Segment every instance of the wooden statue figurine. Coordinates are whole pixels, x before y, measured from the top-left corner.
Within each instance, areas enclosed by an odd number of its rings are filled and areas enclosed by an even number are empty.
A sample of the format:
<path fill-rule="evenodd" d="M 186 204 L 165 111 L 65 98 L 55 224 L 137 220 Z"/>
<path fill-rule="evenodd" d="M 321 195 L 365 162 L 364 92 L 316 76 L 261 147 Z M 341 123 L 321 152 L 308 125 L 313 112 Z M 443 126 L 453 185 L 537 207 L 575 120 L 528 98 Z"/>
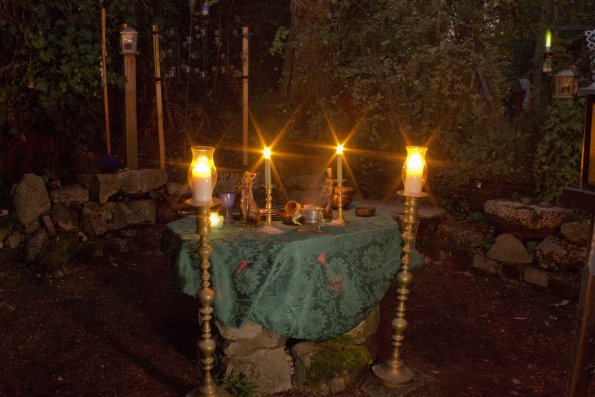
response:
<path fill-rule="evenodd" d="M 333 219 L 332 208 L 332 196 L 333 192 L 334 180 L 332 176 L 332 169 L 327 167 L 327 177 L 320 193 L 318 205 L 323 209 L 323 219 Z"/>
<path fill-rule="evenodd" d="M 242 225 L 247 226 L 259 226 L 261 223 L 261 213 L 254 199 L 252 187 L 256 174 L 245 170 L 240 182 L 241 199 L 240 203 L 242 215 Z"/>

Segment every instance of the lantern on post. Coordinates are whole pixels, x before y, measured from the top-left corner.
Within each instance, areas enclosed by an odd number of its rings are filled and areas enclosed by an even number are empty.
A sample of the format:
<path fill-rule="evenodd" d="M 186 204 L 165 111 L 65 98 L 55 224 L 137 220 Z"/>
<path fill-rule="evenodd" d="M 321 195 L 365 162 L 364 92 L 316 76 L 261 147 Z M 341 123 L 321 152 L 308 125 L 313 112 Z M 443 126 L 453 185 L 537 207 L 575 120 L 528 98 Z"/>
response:
<path fill-rule="evenodd" d="M 136 73 L 135 58 L 137 54 L 137 32 L 124 23 L 120 34 L 120 53 L 123 55 L 124 75 L 126 79 L 125 88 L 125 126 L 126 148 L 126 161 L 129 169 L 138 169 L 138 163 L 137 123 L 136 104 Z"/>
<path fill-rule="evenodd" d="M 578 76 L 573 67 L 572 69 L 567 69 L 560 72 L 555 75 L 555 91 L 554 98 L 559 99 L 574 99 L 576 94 L 578 90 Z"/>
<path fill-rule="evenodd" d="M 122 29 L 120 33 L 120 54 L 137 54 L 137 40 L 138 32 L 132 28 L 128 26 L 125 22 L 122 26 Z"/>

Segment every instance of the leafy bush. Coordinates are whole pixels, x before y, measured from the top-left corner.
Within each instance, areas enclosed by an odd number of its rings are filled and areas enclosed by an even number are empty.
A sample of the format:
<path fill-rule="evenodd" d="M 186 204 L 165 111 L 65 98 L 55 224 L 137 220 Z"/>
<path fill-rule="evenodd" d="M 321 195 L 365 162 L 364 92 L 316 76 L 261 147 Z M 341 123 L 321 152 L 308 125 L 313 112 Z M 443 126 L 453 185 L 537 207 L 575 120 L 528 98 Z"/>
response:
<path fill-rule="evenodd" d="M 533 164 L 533 172 L 537 180 L 537 190 L 542 200 L 553 201 L 561 192 L 563 187 L 578 187 L 581 161 L 584 101 L 559 100 L 553 102 L 546 111 L 545 118 L 541 131 L 541 136 L 536 149 L 535 160 Z"/>

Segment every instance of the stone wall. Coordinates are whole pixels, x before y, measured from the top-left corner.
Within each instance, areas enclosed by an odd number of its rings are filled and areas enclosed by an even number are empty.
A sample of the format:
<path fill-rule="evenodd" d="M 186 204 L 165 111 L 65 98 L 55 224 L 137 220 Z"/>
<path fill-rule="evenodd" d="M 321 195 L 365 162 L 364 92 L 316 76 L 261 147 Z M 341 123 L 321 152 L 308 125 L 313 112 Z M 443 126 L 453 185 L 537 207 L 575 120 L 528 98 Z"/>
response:
<path fill-rule="evenodd" d="M 577 295 L 579 275 L 586 261 L 587 244 L 591 238 L 591 221 L 569 209 L 543 204 L 532 204 L 526 199 L 522 201 L 500 200 L 489 200 L 485 202 L 484 211 L 489 224 L 479 222 L 445 220 L 438 227 L 436 236 L 442 241 L 458 250 L 465 252 L 472 257 L 472 266 L 488 272 L 500 274 L 507 278 L 526 282 L 549 289 L 562 296 L 568 297 Z"/>
<path fill-rule="evenodd" d="M 181 200 L 181 196 L 188 193 L 184 186 L 168 183 L 165 171 L 158 169 L 143 169 L 139 170 L 125 170 L 111 174 L 86 174 L 77 176 L 77 183 L 63 186 L 58 182 L 46 184 L 40 176 L 27 173 L 14 188 L 13 199 L 14 209 L 3 209 L 0 213 L 0 261 L 16 261 L 25 262 L 30 266 L 54 272 L 64 271 L 65 266 L 73 257 L 85 263 L 107 255 L 122 253 L 135 248 L 141 249 L 153 245 L 157 250 L 159 234 L 147 227 L 156 224 L 164 206 L 170 207 Z"/>

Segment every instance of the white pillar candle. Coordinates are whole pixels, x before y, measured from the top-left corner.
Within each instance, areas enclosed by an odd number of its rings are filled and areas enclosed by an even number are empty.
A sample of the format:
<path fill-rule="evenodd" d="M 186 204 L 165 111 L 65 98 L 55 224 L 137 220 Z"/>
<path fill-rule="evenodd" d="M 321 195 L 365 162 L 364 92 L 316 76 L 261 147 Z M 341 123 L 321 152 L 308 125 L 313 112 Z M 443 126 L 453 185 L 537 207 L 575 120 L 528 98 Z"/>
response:
<path fill-rule="evenodd" d="M 201 156 L 192 167 L 192 193 L 193 191 L 192 202 L 193 205 L 209 205 L 212 199 L 211 170 L 208 158 L 204 156 Z"/>
<path fill-rule="evenodd" d="M 336 150 L 337 156 L 337 177 L 338 181 L 343 179 L 342 174 L 342 165 L 343 149 L 343 145 L 338 145 Z"/>
<path fill-rule="evenodd" d="M 265 187 L 269 188 L 272 187 L 271 176 L 271 170 L 270 163 L 271 155 L 271 151 L 270 147 L 265 147 L 263 153 L 264 157 L 265 179 Z"/>
<path fill-rule="evenodd" d="M 423 177 L 424 165 L 422 157 L 419 153 L 414 153 L 407 159 L 406 170 L 406 174 L 404 186 L 404 191 L 406 195 L 415 195 L 421 193 L 423 184 Z"/>

